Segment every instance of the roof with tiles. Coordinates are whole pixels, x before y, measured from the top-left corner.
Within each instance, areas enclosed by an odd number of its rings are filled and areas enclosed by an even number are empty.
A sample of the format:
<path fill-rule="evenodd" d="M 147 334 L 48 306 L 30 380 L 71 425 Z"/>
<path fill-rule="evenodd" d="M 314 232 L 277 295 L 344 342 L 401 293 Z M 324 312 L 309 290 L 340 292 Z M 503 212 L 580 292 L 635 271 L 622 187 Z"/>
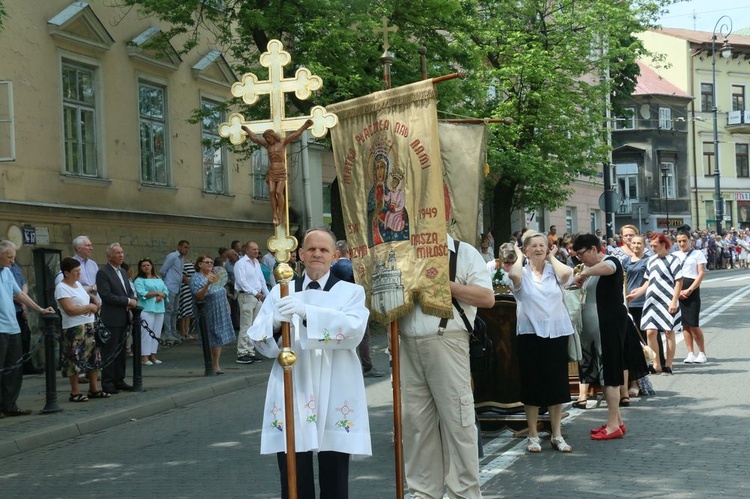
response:
<path fill-rule="evenodd" d="M 642 62 L 638 61 L 640 72 L 633 95 L 658 95 L 674 97 L 693 98 L 689 94 L 681 90 L 658 74 L 651 68 Z"/>
<path fill-rule="evenodd" d="M 651 30 L 657 33 L 660 33 L 678 38 L 694 43 L 702 44 L 711 42 L 713 34 L 712 32 L 699 31 L 677 28 L 662 28 Z M 750 36 L 736 33 L 738 32 L 733 32 L 729 37 L 730 43 L 734 46 L 750 46 Z"/>

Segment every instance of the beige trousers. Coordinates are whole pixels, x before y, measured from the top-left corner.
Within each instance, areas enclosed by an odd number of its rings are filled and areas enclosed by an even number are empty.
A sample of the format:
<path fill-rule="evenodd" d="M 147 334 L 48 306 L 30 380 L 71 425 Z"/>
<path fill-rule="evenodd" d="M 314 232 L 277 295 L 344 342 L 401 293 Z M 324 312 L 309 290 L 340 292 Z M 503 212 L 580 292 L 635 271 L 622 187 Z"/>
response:
<path fill-rule="evenodd" d="M 255 351 L 252 342 L 247 335 L 247 331 L 252 325 L 260 310 L 263 303 L 254 296 L 246 293 L 238 293 L 238 304 L 240 311 L 240 328 L 238 333 L 237 350 L 237 358 L 246 355 L 254 355 Z"/>
<path fill-rule="evenodd" d="M 446 493 L 450 498 L 481 499 L 479 480 L 478 444 L 473 395 L 471 387 L 468 345 L 468 332 L 457 332 L 418 338 L 401 338 L 402 415 L 404 456 L 407 487 L 416 498 L 441 499 Z"/>

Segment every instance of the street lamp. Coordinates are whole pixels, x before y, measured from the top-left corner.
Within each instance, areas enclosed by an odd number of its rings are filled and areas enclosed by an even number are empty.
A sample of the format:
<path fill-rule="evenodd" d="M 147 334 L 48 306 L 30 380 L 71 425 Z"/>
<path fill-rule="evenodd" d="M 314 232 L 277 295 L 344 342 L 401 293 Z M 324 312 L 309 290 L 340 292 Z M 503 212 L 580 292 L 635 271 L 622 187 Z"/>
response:
<path fill-rule="evenodd" d="M 669 206 L 668 202 L 669 198 L 669 192 L 667 180 L 668 180 L 669 168 L 668 164 L 662 164 L 661 168 L 662 174 L 662 181 L 664 192 L 666 212 L 666 226 L 667 228 L 666 233 L 669 234 L 670 226 Z"/>
<path fill-rule="evenodd" d="M 723 44 L 720 49 L 723 58 L 730 58 L 732 53 L 732 48 L 728 41 L 728 37 L 732 31 L 732 21 L 729 16 L 725 15 L 719 18 L 713 30 L 712 39 L 712 74 L 713 96 L 713 121 L 714 155 L 715 162 L 714 175 L 714 203 L 717 233 L 721 235 L 721 229 L 724 212 L 723 200 L 721 196 L 719 148 L 718 139 L 718 115 L 717 100 L 716 77 L 716 49 L 717 31 L 724 39 Z"/>

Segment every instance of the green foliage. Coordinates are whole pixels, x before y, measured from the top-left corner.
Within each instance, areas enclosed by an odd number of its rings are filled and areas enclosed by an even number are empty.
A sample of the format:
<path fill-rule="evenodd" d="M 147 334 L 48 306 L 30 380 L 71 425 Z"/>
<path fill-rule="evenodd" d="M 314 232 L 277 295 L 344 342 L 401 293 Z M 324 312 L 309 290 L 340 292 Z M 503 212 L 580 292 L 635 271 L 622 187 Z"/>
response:
<path fill-rule="evenodd" d="M 646 30 L 671 0 L 121 0 L 139 7 L 142 14 L 155 15 L 174 26 L 167 36 L 187 40 L 182 49 L 193 49 L 201 28 L 213 44 L 229 53 L 238 75 L 250 71 L 265 79 L 266 71 L 257 62 L 269 39 L 280 39 L 293 57 L 287 75 L 303 65 L 324 79 L 324 88 L 307 101 L 292 101 L 297 110 L 305 112 L 312 106 L 340 101 L 382 89 L 382 35 L 373 33 L 384 15 L 399 31 L 388 35 L 395 57 L 392 68 L 393 87 L 420 79 L 419 46 L 426 46 L 429 78 L 465 69 L 469 78 L 440 85 L 440 108 L 448 118 L 454 115 L 508 119 L 510 124 L 491 125 L 488 159 L 491 169 L 486 193 L 495 199 L 496 218 L 509 221 L 511 210 L 522 208 L 557 208 L 567 200 L 573 179 L 594 175 L 607 160 L 605 109 L 608 93 L 615 107 L 632 90 L 637 72 L 635 60 L 644 49 L 631 34 Z M 241 111 L 249 118 L 268 116 L 267 104 L 262 103 Z"/>
<path fill-rule="evenodd" d="M 4 18 L 6 17 L 6 12 L 3 4 L 3 0 L 0 0 L 0 32 L 2 31 L 3 27 Z"/>

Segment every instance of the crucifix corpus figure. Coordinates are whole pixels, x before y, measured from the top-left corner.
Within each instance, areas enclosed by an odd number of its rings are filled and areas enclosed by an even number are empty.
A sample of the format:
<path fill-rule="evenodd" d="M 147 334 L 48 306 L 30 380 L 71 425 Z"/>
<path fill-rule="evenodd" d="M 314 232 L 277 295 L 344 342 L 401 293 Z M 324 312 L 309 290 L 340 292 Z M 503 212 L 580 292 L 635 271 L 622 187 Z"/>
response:
<path fill-rule="evenodd" d="M 308 119 L 301 127 L 283 139 L 271 128 L 262 133 L 262 137 L 255 134 L 246 126 L 241 126 L 253 142 L 265 148 L 268 154 L 270 164 L 266 176 L 266 183 L 268 184 L 274 225 L 278 226 L 284 219 L 286 200 L 285 196 L 287 175 L 285 163 L 286 146 L 298 138 L 306 130 L 314 124 L 313 119 Z"/>

